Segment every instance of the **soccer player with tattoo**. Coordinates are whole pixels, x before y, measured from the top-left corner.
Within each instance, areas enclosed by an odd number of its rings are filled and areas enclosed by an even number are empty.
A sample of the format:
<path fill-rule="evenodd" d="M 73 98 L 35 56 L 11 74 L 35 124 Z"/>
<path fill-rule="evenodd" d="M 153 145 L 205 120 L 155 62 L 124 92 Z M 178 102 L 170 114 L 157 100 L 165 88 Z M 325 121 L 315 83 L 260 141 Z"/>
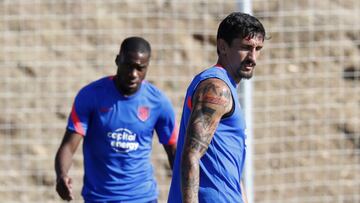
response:
<path fill-rule="evenodd" d="M 216 65 L 207 69 L 196 76 L 189 86 L 186 94 L 180 126 L 180 130 L 172 180 L 168 199 L 168 203 L 193 203 L 197 202 L 208 203 L 222 203 L 247 202 L 242 182 L 242 174 L 246 153 L 245 136 L 245 123 L 238 98 L 237 87 L 242 79 L 250 79 L 253 74 L 257 58 L 262 48 L 266 34 L 263 26 L 258 19 L 250 15 L 238 12 L 234 12 L 227 16 L 219 25 L 217 36 L 217 46 L 218 60 Z"/>

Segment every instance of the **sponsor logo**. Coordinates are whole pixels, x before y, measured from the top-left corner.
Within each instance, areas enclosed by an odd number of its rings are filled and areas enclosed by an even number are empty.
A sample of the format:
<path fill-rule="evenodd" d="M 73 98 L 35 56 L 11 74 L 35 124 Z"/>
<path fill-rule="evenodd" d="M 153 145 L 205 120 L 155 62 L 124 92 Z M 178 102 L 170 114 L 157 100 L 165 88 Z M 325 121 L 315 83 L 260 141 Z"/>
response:
<path fill-rule="evenodd" d="M 113 132 L 109 132 L 107 135 L 110 140 L 110 144 L 113 149 L 117 152 L 122 153 L 126 153 L 128 152 L 137 150 L 139 146 L 139 144 L 136 140 L 137 135 L 130 130 L 125 128 L 119 128 Z"/>
<path fill-rule="evenodd" d="M 138 117 L 141 121 L 145 121 L 149 118 L 150 114 L 150 110 L 149 107 L 144 106 L 140 106 L 138 109 L 137 115 Z"/>

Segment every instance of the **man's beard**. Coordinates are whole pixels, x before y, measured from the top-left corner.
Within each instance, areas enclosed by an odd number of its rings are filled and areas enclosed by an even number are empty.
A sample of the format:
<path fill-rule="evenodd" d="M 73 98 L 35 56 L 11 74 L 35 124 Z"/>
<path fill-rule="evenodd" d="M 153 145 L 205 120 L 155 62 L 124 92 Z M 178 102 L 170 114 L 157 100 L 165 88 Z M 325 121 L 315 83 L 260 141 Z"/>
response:
<path fill-rule="evenodd" d="M 241 70 L 238 72 L 240 77 L 243 79 L 251 79 L 253 75 L 253 70 L 250 72 L 245 72 Z"/>
<path fill-rule="evenodd" d="M 256 64 L 255 62 L 248 60 L 242 63 L 241 67 L 238 72 L 238 73 L 240 77 L 240 78 L 244 79 L 248 79 L 252 78 L 253 74 Z M 249 71 L 244 70 L 246 66 L 247 67 L 250 67 L 251 65 L 251 70 Z"/>

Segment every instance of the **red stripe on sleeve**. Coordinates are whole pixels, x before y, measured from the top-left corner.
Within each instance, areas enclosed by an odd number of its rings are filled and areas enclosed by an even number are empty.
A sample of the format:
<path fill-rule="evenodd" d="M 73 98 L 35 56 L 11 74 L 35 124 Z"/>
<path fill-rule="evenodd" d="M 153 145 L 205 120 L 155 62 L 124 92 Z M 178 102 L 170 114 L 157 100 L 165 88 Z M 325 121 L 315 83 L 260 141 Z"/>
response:
<path fill-rule="evenodd" d="M 214 67 L 223 69 L 222 64 L 221 66 L 218 62 Z"/>
<path fill-rule="evenodd" d="M 168 145 L 173 145 L 177 143 L 178 135 L 178 126 L 175 124 L 173 131 L 170 138 L 168 142 Z"/>
<path fill-rule="evenodd" d="M 187 107 L 190 109 L 192 109 L 192 100 L 190 96 L 187 98 Z"/>
<path fill-rule="evenodd" d="M 71 113 L 71 119 L 74 125 L 75 129 L 76 132 L 82 135 L 85 135 L 85 131 L 82 125 L 81 124 L 80 120 L 75 110 L 75 106 L 73 106 Z"/>

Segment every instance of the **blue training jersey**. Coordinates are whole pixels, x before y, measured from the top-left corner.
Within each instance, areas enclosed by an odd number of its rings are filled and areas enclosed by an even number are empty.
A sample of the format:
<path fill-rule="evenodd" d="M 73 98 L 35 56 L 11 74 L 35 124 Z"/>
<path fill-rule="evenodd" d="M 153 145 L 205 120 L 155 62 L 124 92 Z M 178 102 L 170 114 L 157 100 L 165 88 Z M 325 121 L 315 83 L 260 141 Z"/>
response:
<path fill-rule="evenodd" d="M 246 151 L 245 141 L 246 137 L 245 132 L 245 124 L 236 89 L 237 86 L 235 82 L 228 74 L 226 70 L 219 66 L 214 66 L 197 75 L 193 80 L 188 88 L 185 99 L 181 121 L 177 149 L 168 201 L 168 203 L 182 203 L 181 190 L 181 157 L 186 134 L 186 129 L 190 115 L 192 106 L 191 99 L 197 87 L 200 82 L 209 78 L 217 78 L 223 80 L 229 87 L 231 91 L 235 107 L 233 113 L 229 116 L 221 119 L 219 124 L 210 143 L 206 152 L 200 160 L 199 202 L 204 203 L 229 203 L 242 202 L 241 190 L 240 186 Z"/>
<path fill-rule="evenodd" d="M 86 202 L 92 202 L 99 201 L 103 202 L 110 201 L 133 203 L 137 203 L 148 202 L 157 199 L 158 193 L 157 185 L 153 174 L 153 170 L 151 162 L 151 156 L 153 132 L 156 130 L 160 143 L 165 144 L 172 144 L 176 143 L 177 135 L 175 120 L 175 114 L 169 99 L 153 85 L 144 81 L 138 91 L 129 97 L 125 97 L 117 90 L 112 77 L 106 77 L 89 84 L 81 89 L 75 99 L 73 107 L 68 122 L 67 129 L 75 132 L 84 136 L 83 146 L 84 166 L 84 183 L 82 191 L 82 196 Z"/>

